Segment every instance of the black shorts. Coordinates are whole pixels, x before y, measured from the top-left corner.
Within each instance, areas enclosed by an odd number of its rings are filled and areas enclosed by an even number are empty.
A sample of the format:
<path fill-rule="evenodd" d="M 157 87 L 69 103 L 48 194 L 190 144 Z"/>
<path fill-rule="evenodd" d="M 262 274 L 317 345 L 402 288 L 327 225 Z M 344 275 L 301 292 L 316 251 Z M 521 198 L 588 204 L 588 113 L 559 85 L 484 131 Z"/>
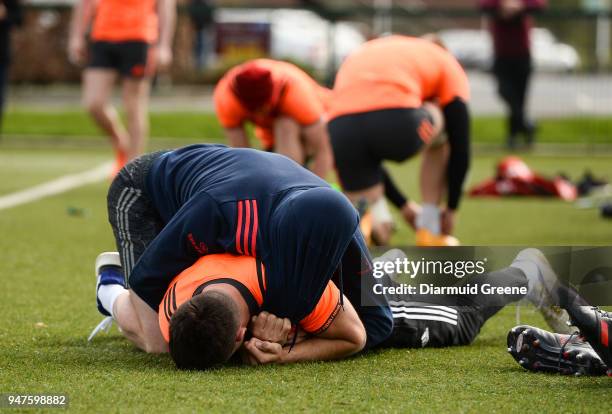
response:
<path fill-rule="evenodd" d="M 129 277 L 134 266 L 147 247 L 155 238 L 164 227 L 164 223 L 149 198 L 145 190 L 145 181 L 149 170 L 154 161 L 166 151 L 161 151 L 143 155 L 129 162 L 117 175 L 110 186 L 107 197 L 108 216 L 115 238 L 117 249 L 119 253 L 126 281 L 126 285 L 129 289 Z"/>
<path fill-rule="evenodd" d="M 425 142 L 421 137 L 425 133 L 431 131 L 433 120 L 428 112 L 421 108 L 397 108 L 346 115 L 336 118 L 329 122 L 329 130 L 335 158 L 338 175 L 344 189 L 348 191 L 357 191 L 369 188 L 383 182 L 382 161 L 387 160 L 401 162 L 411 158 L 421 150 Z"/>
<path fill-rule="evenodd" d="M 108 42 L 106 41 L 95 41 L 91 44 L 90 53 L 89 68 L 94 68 L 115 69 L 122 77 L 139 78 L 148 77 L 152 75 L 154 70 L 154 66 L 151 52 L 152 48 L 148 43 L 141 41 Z"/>

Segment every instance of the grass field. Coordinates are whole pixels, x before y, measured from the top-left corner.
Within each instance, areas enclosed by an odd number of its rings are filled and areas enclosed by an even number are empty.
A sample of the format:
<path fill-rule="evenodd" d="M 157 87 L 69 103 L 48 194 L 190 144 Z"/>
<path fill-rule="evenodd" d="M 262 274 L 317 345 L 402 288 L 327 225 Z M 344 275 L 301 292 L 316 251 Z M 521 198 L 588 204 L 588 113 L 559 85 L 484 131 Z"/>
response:
<path fill-rule="evenodd" d="M 169 412 L 371 412 L 513 412 L 518 411 L 557 412 L 561 411 L 604 412 L 612 386 L 609 378 L 581 378 L 525 373 L 505 352 L 505 333 L 515 324 L 514 307 L 507 308 L 488 322 L 473 346 L 449 349 L 385 350 L 338 362 L 262 368 L 234 367 L 207 373 L 176 372 L 168 356 L 149 356 L 135 350 L 116 330 L 88 345 L 85 338 L 99 320 L 94 301 L 93 259 L 100 251 L 114 249 L 105 209 L 105 191 L 109 183 L 105 182 L 0 212 L 0 273 L 3 286 L 0 307 L 0 393 L 68 393 L 72 411 Z M 552 200 L 465 200 L 456 234 L 467 245 L 610 245 L 612 241 L 612 221 L 603 221 L 595 210 L 577 210 L 570 204 Z M 80 136 L 97 135 L 88 123 L 76 125 L 64 120 L 51 132 L 41 129 L 40 119 L 51 116 L 20 118 L 13 112 L 6 123 L 11 132 L 0 144 L 0 196 L 67 174 L 86 170 L 111 158 L 107 147 L 91 138 L 82 143 Z M 534 169 L 549 174 L 563 171 L 575 178 L 588 167 L 598 175 L 612 178 L 612 153 L 582 154 L 548 151 L 524 157 Z M 194 131 L 208 123 L 188 114 L 159 115 L 156 136 L 182 138 L 175 141 L 153 140 L 154 147 L 195 141 L 199 137 Z M 491 175 L 501 152 L 477 152 L 470 177 L 471 184 Z M 416 194 L 417 161 L 391 168 L 393 174 L 410 194 Z M 26 141 L 25 135 L 54 135 L 63 129 L 72 129 L 74 138 L 66 146 L 57 147 L 52 139 Z M 412 244 L 413 234 L 402 225 L 395 239 L 396 244 Z M 543 326 L 540 316 L 531 310 L 523 311 L 522 322 Z M 494 126 L 482 120 L 478 135 Z M 568 128 L 551 121 L 550 128 Z M 476 141 L 487 142 L 485 134 Z"/>

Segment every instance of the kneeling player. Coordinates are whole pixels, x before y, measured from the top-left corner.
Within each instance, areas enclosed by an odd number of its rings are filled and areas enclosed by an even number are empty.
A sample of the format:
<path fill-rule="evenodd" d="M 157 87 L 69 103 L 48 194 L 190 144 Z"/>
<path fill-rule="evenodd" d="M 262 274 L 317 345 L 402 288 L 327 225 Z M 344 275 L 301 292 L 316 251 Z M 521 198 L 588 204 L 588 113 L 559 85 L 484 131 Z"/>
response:
<path fill-rule="evenodd" d="M 329 128 L 339 178 L 348 197 L 355 203 L 365 199 L 371 206 L 375 231 L 381 244 L 386 244 L 390 236 L 391 216 L 385 203 L 384 194 L 401 210 L 404 218 L 417 228 L 417 245 L 450 245 L 458 242 L 449 236 L 454 230 L 455 213 L 459 205 L 464 179 L 468 170 L 470 155 L 470 122 L 468 110 L 469 90 L 468 79 L 460 65 L 452 55 L 441 47 L 428 40 L 399 36 L 391 36 L 371 41 L 347 58 L 339 69 L 329 106 Z M 420 182 L 423 206 L 421 211 L 394 188 L 382 165 L 385 160 L 404 162 L 419 153 L 423 152 Z M 447 187 L 447 207 L 442 213 L 439 207 Z"/>
<path fill-rule="evenodd" d="M 337 278 L 339 288 L 354 305 L 360 302 L 362 278 L 371 278 L 371 260 L 358 226 L 359 216 L 345 196 L 330 188 L 327 183 L 285 156 L 248 149 L 236 149 L 215 145 L 195 145 L 176 150 L 148 154 L 135 160 L 122 169 L 109 189 L 108 200 L 109 220 L 113 229 L 125 277 L 115 276 L 113 283 L 105 283 L 103 277 L 97 298 L 103 303 L 111 303 L 121 291 L 111 287 L 120 284 L 132 290 L 130 298 L 145 334 L 158 324 L 157 310 L 172 279 L 203 256 L 218 253 L 250 256 L 262 261 L 268 269 L 264 302 L 266 311 L 291 320 L 294 325 L 311 313 L 332 277 Z M 382 297 L 379 306 L 358 308 L 358 314 L 368 333 L 367 347 L 375 346 L 388 337 L 392 327 L 391 314 Z M 150 352 L 166 351 L 166 343 L 157 336 L 146 337 L 141 348 Z M 101 306 L 100 311 L 109 315 L 112 308 Z"/>

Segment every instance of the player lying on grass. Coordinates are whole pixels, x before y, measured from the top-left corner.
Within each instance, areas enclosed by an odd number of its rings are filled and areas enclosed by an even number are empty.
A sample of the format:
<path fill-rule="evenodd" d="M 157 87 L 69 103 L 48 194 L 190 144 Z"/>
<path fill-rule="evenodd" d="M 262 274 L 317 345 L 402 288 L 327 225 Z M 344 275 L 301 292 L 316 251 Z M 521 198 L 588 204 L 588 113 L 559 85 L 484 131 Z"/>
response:
<path fill-rule="evenodd" d="M 257 59 L 233 68 L 219 81 L 214 93 L 214 97 L 217 115 L 226 132 L 230 145 L 234 147 L 250 147 L 245 127 L 247 122 L 252 122 L 255 126 L 255 133 L 265 150 L 280 153 L 303 165 L 312 157 L 312 171 L 324 179 L 333 166 L 333 157 L 325 120 L 325 102 L 330 92 L 293 64 L 266 59 Z"/>
<path fill-rule="evenodd" d="M 440 46 L 428 40 L 401 36 L 391 36 L 368 42 L 346 59 L 339 69 L 329 106 L 329 129 L 339 178 L 348 197 L 354 202 L 364 199 L 369 203 L 373 216 L 374 233 L 381 244 L 386 244 L 391 234 L 392 220 L 385 201 L 384 194 L 401 210 L 405 220 L 417 228 L 417 245 L 448 245 L 457 243 L 456 239 L 446 236 L 453 233 L 456 212 L 459 206 L 463 183 L 470 163 L 470 118 L 468 109 L 469 87 L 467 76 L 455 58 Z M 396 189 L 390 194 L 385 181 L 390 181 L 383 168 L 383 161 L 404 162 L 419 153 L 423 153 L 420 180 L 423 209 L 410 202 Z M 447 207 L 441 211 L 440 206 L 446 188 Z"/>
<path fill-rule="evenodd" d="M 203 257 L 172 280 L 158 309 L 158 323 L 156 327 L 145 328 L 138 323 L 130 297 L 134 294 L 124 288 L 112 305 L 102 302 L 102 308 L 112 314 L 124 336 L 140 348 L 152 337 L 157 337 L 156 342 L 169 344 L 169 351 L 178 368 L 204 369 L 226 362 L 240 347 L 245 361 L 253 364 L 284 363 L 312 360 L 322 360 L 342 358 L 360 351 L 366 344 L 365 329 L 351 303 L 345 298 L 341 306 L 339 290 L 332 281 L 328 283 L 314 310 L 297 324 L 301 340 L 287 338 L 297 334 L 289 319 L 276 317 L 264 311 L 266 294 L 270 293 L 266 271 L 260 261 L 251 257 L 225 254 L 211 254 Z M 96 261 L 96 271 L 108 282 L 113 281 L 110 275 L 115 275 L 115 282 L 121 282 L 121 271 L 118 253 L 102 253 Z"/>
<path fill-rule="evenodd" d="M 340 309 L 339 292 L 331 281 L 314 311 L 299 323 L 299 328 L 307 335 L 300 335 L 301 340 L 291 349 L 291 322 L 266 313 L 260 315 L 267 287 L 265 270 L 261 263 L 251 258 L 226 255 L 211 255 L 202 258 L 193 266 L 183 272 L 172 281 L 159 308 L 159 326 L 151 327 L 152 332 L 146 333 L 133 320 L 134 311 L 129 300 L 130 293 L 124 289 L 114 304 L 103 304 L 113 314 L 125 336 L 139 346 L 145 336 L 156 335 L 169 343 L 170 352 L 178 367 L 203 369 L 227 361 L 236 350 L 240 348 L 249 327 L 253 336 L 242 345 L 244 361 L 253 364 L 282 363 L 316 359 L 335 359 L 349 356 L 361 350 L 365 339 L 365 330 L 349 300 L 345 299 L 344 308 Z M 507 304 L 521 299 L 524 295 L 459 295 L 443 297 L 437 296 L 387 294 L 394 319 L 394 328 L 390 337 L 379 346 L 392 347 L 438 347 L 471 344 L 485 322 Z M 471 281 L 480 284 L 488 283 L 495 287 L 527 287 L 527 298 L 538 306 L 549 323 L 559 331 L 566 329 L 567 315 L 552 308 L 550 297 L 544 287 L 555 276 L 545 258 L 537 250 L 522 251 L 508 268 L 482 276 Z M 115 283 L 121 283 L 118 254 L 106 253 L 98 258 L 96 267 L 107 280 L 113 268 L 116 272 Z M 375 261 L 392 261 L 406 256 L 398 256 L 391 252 Z"/>
<path fill-rule="evenodd" d="M 314 310 L 333 275 L 337 275 L 339 288 L 353 304 L 360 303 L 362 279 L 373 280 L 370 272 L 363 274 L 362 269 L 371 269 L 371 259 L 358 226 L 358 214 L 346 197 L 309 171 L 284 156 L 250 149 L 236 149 L 218 145 L 195 145 L 171 151 L 163 151 L 141 156 L 124 167 L 113 181 L 108 194 L 108 211 L 121 261 L 124 276 L 102 274 L 98 296 L 102 312 L 110 315 L 115 299 L 124 292 L 118 281 L 131 291 L 129 296 L 137 323 L 145 334 L 139 344 L 146 352 L 164 352 L 168 345 L 157 335 L 145 336 L 157 328 L 158 320 L 157 310 L 173 278 L 205 255 L 219 253 L 250 256 L 262 261 L 267 269 L 263 309 L 297 324 Z M 392 316 L 383 298 L 372 298 L 378 306 L 358 307 L 357 312 L 367 332 L 367 347 L 372 347 L 386 339 L 392 329 Z"/>

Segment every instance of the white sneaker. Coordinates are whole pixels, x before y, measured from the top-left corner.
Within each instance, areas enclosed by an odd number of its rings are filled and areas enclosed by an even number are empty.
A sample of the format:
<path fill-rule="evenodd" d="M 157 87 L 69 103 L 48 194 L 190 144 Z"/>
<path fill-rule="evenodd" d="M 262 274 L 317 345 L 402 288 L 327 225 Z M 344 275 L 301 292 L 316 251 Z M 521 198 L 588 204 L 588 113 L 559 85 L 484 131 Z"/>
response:
<path fill-rule="evenodd" d="M 556 289 L 558 283 L 558 277 L 543 253 L 539 250 L 534 248 L 530 248 L 520 251 L 510 266 L 513 267 L 521 268 L 520 263 L 523 262 L 534 264 L 537 269 L 537 278 L 527 278 L 532 281 L 537 280 L 530 289 L 525 298 L 535 306 L 555 333 L 566 334 L 571 334 L 576 331 L 576 327 L 570 327 L 569 321 L 570 319 L 566 311 L 560 307 L 553 293 Z"/>
<path fill-rule="evenodd" d="M 108 333 L 113 323 L 113 319 L 102 305 L 98 297 L 98 290 L 101 284 L 107 284 L 108 281 L 102 281 L 100 275 L 100 271 L 103 267 L 112 266 L 121 267 L 120 257 L 118 252 L 103 252 L 96 258 L 94 267 L 96 280 L 96 299 L 98 311 L 106 317 L 93 329 L 88 338 L 88 343 L 101 331 Z M 123 285 L 123 281 L 120 279 L 121 284 Z"/>

